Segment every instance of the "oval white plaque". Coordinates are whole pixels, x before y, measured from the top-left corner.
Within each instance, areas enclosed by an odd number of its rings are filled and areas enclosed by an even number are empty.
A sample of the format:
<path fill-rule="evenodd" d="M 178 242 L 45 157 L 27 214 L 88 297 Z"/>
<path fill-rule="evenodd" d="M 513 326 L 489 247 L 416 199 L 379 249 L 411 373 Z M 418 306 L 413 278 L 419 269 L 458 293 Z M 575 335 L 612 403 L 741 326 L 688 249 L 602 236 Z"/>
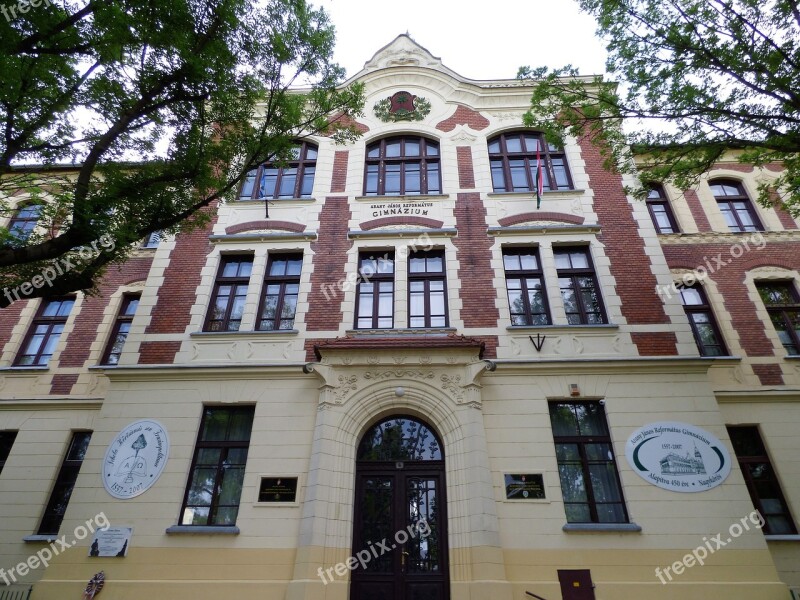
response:
<path fill-rule="evenodd" d="M 104 486 L 108 493 L 116 498 L 123 499 L 133 498 L 147 491 L 156 481 L 164 469 L 169 453 L 169 440 L 167 432 L 159 422 L 151 420 L 140 420 L 127 425 L 113 440 L 106 451 L 102 467 L 102 477 Z"/>

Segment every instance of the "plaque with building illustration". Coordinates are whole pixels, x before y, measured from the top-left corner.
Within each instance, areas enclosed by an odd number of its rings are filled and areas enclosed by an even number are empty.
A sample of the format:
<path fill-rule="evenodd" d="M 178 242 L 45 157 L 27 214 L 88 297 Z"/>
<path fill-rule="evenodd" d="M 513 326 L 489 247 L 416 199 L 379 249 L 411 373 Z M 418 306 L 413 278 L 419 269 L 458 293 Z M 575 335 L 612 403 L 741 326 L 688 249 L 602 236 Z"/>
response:
<path fill-rule="evenodd" d="M 542 474 L 504 474 L 505 484 L 506 498 L 516 500 L 545 499 L 545 493 Z"/>
<path fill-rule="evenodd" d="M 260 481 L 258 502 L 264 503 L 285 502 L 295 502 L 298 483 L 298 477 L 262 477 Z"/>
<path fill-rule="evenodd" d="M 94 534 L 89 550 L 88 557 L 126 557 L 132 533 L 132 528 L 128 527 L 120 527 L 99 529 Z"/>

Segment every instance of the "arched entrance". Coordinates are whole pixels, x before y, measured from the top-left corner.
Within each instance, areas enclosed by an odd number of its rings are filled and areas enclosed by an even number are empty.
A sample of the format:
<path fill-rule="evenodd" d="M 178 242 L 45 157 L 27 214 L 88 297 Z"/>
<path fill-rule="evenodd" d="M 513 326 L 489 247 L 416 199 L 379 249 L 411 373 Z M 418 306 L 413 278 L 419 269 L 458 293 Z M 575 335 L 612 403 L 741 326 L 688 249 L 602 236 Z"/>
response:
<path fill-rule="evenodd" d="M 439 437 L 427 424 L 414 417 L 404 415 L 385 418 L 369 428 L 360 441 L 357 453 L 352 556 L 360 562 L 352 572 L 350 600 L 446 600 L 449 596 L 444 451 Z"/>

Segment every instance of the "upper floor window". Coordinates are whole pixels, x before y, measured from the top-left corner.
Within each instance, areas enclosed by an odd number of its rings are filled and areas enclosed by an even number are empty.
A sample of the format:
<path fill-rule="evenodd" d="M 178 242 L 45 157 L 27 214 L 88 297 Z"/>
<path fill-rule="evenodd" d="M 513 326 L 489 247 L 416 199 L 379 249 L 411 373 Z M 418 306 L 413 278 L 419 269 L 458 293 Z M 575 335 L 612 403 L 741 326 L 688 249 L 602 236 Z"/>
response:
<path fill-rule="evenodd" d="M 567 190 L 573 188 L 563 149 L 544 142 L 542 134 L 533 132 L 514 132 L 502 134 L 490 140 L 488 146 L 493 186 L 494 192 L 535 192 L 540 160 L 544 190 Z"/>
<path fill-rule="evenodd" d="M 661 185 L 652 185 L 649 191 L 646 202 L 648 210 L 654 225 L 658 233 L 662 234 L 669 233 L 675 233 L 679 231 L 678 226 L 670 205 L 663 188 Z"/>
<path fill-rule="evenodd" d="M 33 321 L 23 344 L 23 350 L 17 357 L 15 362 L 16 366 L 46 366 L 55 350 L 75 301 L 74 296 L 47 300 L 42 302 Z"/>
<path fill-rule="evenodd" d="M 358 271 L 359 275 L 355 327 L 359 329 L 366 329 L 393 328 L 394 296 L 394 252 L 387 252 L 381 256 L 376 257 L 373 253 L 362 253 L 359 257 L 359 264 Z"/>
<path fill-rule="evenodd" d="M 139 304 L 140 294 L 124 294 L 119 312 L 117 317 L 104 355 L 103 364 L 112 365 L 118 364 L 124 345 L 131 327 L 132 321 Z"/>
<path fill-rule="evenodd" d="M 149 234 L 143 241 L 142 239 L 141 248 L 157 248 L 162 238 L 162 231 L 154 231 Z"/>
<path fill-rule="evenodd" d="M 383 139 L 368 146 L 366 153 L 364 195 L 406 195 L 441 194 L 441 180 L 439 146 L 435 141 L 420 137 L 403 136 Z"/>
<path fill-rule="evenodd" d="M 601 324 L 606 322 L 597 278 L 593 268 L 588 248 L 582 247 L 563 247 L 554 249 L 554 255 L 561 293 L 568 324 L 572 325 L 585 324 Z"/>
<path fill-rule="evenodd" d="M 240 326 L 248 290 L 253 261 L 252 254 L 243 256 L 229 256 L 223 257 L 217 277 L 211 303 L 206 320 L 205 331 L 238 331 Z"/>
<path fill-rule="evenodd" d="M 20 242 L 26 242 L 35 228 L 40 218 L 43 207 L 41 204 L 33 203 L 29 203 L 18 207 L 10 221 L 8 227 L 9 232 L 14 238 Z"/>
<path fill-rule="evenodd" d="M 303 258 L 302 254 L 278 254 L 270 256 L 268 263 L 257 330 L 292 330 L 296 312 Z"/>
<path fill-rule="evenodd" d="M 444 251 L 426 251 L 424 252 L 414 252 L 409 255 L 408 277 L 409 299 L 409 328 L 438 327 L 447 327 L 448 323 Z"/>
<path fill-rule="evenodd" d="M 709 183 L 710 188 L 731 232 L 739 232 L 762 231 L 763 227 L 757 215 L 753 205 L 740 183 L 733 181 L 723 181 L 717 180 Z"/>
<path fill-rule="evenodd" d="M 241 190 L 239 200 L 262 199 L 310 198 L 312 193 L 318 150 L 316 146 L 306 141 L 292 149 L 292 155 L 289 161 L 280 165 L 275 162 L 268 162 L 251 171 L 246 175 Z"/>
<path fill-rule="evenodd" d="M 537 250 L 533 248 L 509 248 L 503 250 L 503 258 L 511 321 L 511 325 L 525 326 L 550 324 L 550 319 L 541 266 Z"/>
<path fill-rule="evenodd" d="M 684 286 L 680 287 L 681 300 L 692 330 L 699 351 L 702 356 L 724 356 L 728 354 L 726 348 L 704 290 L 702 286 L 697 284 L 690 286 Z"/>
<path fill-rule="evenodd" d="M 760 282 L 755 285 L 766 307 L 772 322 L 784 347 L 790 355 L 800 355 L 800 299 L 793 284 L 787 281 L 779 281 L 777 282 Z"/>

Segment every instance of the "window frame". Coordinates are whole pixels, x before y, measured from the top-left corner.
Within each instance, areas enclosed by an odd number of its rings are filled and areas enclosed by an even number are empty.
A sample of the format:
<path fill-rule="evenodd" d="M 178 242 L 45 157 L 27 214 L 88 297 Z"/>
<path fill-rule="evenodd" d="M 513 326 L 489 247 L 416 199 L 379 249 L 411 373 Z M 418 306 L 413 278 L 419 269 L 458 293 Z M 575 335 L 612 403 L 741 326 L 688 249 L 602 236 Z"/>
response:
<path fill-rule="evenodd" d="M 501 133 L 486 141 L 489 158 L 490 174 L 494 193 L 536 193 L 536 182 L 533 173 L 535 169 L 538 173 L 538 166 L 536 158 L 537 150 L 528 150 L 525 141 L 525 136 L 532 136 L 538 139 L 539 156 L 542 162 L 543 170 L 543 191 L 554 191 L 575 190 L 565 150 L 545 141 L 543 133 L 536 131 L 513 130 Z M 527 189 L 514 189 L 510 160 L 522 160 L 527 182 Z M 498 160 L 502 161 L 502 168 L 504 189 L 498 189 L 495 185 L 494 178 L 492 174 L 492 162 Z M 563 187 L 558 184 L 553 159 L 562 159 L 567 182 Z M 517 152 L 508 152 L 508 138 L 519 138 L 521 146 L 524 150 Z M 500 152 L 492 152 L 491 145 L 495 142 L 499 142 Z"/>
<path fill-rule="evenodd" d="M 780 333 L 775 326 L 774 315 L 779 315 L 792 344 L 794 348 L 793 352 L 781 341 L 782 346 L 787 352 L 787 356 L 795 356 L 800 355 L 800 336 L 794 328 L 786 310 L 796 310 L 800 314 L 800 298 L 793 280 L 763 280 L 755 282 L 756 289 L 768 314 L 770 321 L 780 340 Z M 790 304 L 767 304 L 761 291 L 765 286 L 786 285 L 794 302 Z"/>
<path fill-rule="evenodd" d="M 407 288 L 408 314 L 408 329 L 436 329 L 449 327 L 449 314 L 448 291 L 446 272 L 446 256 L 444 250 L 409 251 L 407 264 L 408 282 Z M 431 326 L 431 320 L 432 316 L 430 299 L 431 295 L 430 281 L 443 281 L 443 294 L 444 325 Z M 442 272 L 428 272 L 430 271 L 411 273 L 411 258 L 433 258 L 442 257 Z M 411 309 L 412 301 L 412 281 L 419 281 L 424 282 L 424 313 L 420 315 L 412 315 Z M 424 317 L 425 324 L 421 326 L 411 326 L 411 319 Z"/>
<path fill-rule="evenodd" d="M 10 454 L 19 432 L 18 430 L 0 430 L 0 475 L 10 455 Z"/>
<path fill-rule="evenodd" d="M 559 290 L 567 319 L 567 325 L 600 325 L 609 323 L 608 317 L 604 303 L 599 279 L 595 270 L 590 247 L 582 245 L 553 246 L 553 255 L 557 277 L 559 281 Z M 591 277 L 597 295 L 598 303 L 598 312 L 600 319 L 600 323 L 589 323 L 588 315 L 595 312 L 586 310 L 582 296 L 579 292 L 583 289 L 578 284 L 578 277 Z M 568 269 L 559 269 L 557 265 L 557 255 L 561 253 L 573 253 L 573 252 L 583 251 L 587 260 L 587 267 L 578 268 L 572 267 Z M 578 313 L 567 313 L 564 298 L 564 288 L 562 288 L 560 280 L 567 278 L 571 280 L 571 284 L 578 308 Z M 569 314 L 578 314 L 580 318 L 580 323 L 569 323 Z"/>
<path fill-rule="evenodd" d="M 794 535 L 798 533 L 797 527 L 783 493 L 780 481 L 769 457 L 764 440 L 757 425 L 727 425 L 732 447 L 750 496 L 754 506 L 759 512 L 764 522 L 762 532 L 766 535 Z M 760 498 L 755 481 L 750 470 L 747 466 L 752 464 L 766 464 L 771 475 L 770 482 L 774 483 L 777 493 L 777 499 L 781 505 L 782 513 L 767 513 Z M 736 452 L 733 430 L 744 430 L 749 429 L 755 432 L 756 438 L 763 450 L 763 454 L 749 455 L 741 455 Z M 791 531 L 780 534 L 771 532 L 767 517 L 771 514 L 785 515 L 791 527 Z"/>
<path fill-rule="evenodd" d="M 105 348 L 101 364 L 114 366 L 117 365 L 125 343 L 129 333 L 129 329 L 125 332 L 118 352 L 113 352 L 120 335 L 122 327 L 127 324 L 129 328 L 135 316 L 141 297 L 141 292 L 128 292 L 123 294 L 121 300 L 112 331 Z M 127 312 L 134 301 L 137 302 L 132 313 Z M 111 355 L 117 355 L 116 362 L 110 362 Z"/>
<path fill-rule="evenodd" d="M 678 289 L 682 305 L 694 337 L 696 345 L 701 356 L 707 356 L 711 357 L 722 356 L 730 356 L 724 337 L 719 326 L 713 309 L 709 301 L 703 285 L 697 283 L 690 285 L 681 284 Z M 706 351 L 706 345 L 702 343 L 701 337 L 696 323 L 690 315 L 698 313 L 707 313 L 709 318 L 708 322 L 718 342 L 722 354 L 711 354 Z M 697 291 L 703 303 L 698 305 L 684 303 L 683 290 L 690 289 Z"/>
<path fill-rule="evenodd" d="M 241 489 L 237 504 L 237 520 L 240 506 L 252 438 L 253 425 L 255 421 L 255 404 L 227 406 L 213 405 L 204 405 L 199 425 L 189 472 L 178 518 L 178 524 L 182 526 L 195 527 L 230 527 L 236 525 L 228 523 L 211 523 L 217 516 L 217 511 L 220 507 L 219 500 L 223 493 L 222 489 L 224 470 L 228 459 L 230 450 L 244 449 L 248 452 L 243 463 L 239 463 L 243 468 Z M 184 523 L 187 509 L 194 507 L 206 506 L 197 504 L 188 505 L 189 496 L 202 449 L 221 449 L 217 462 L 211 502 L 208 506 L 209 512 L 204 524 Z M 229 411 L 225 440 L 204 440 L 203 437 L 206 420 L 212 410 Z M 230 427 L 236 413 L 245 413 L 250 412 L 250 427 L 247 440 L 229 440 Z M 223 507 L 233 507 L 232 503 Z M 198 468 L 211 468 L 202 465 Z"/>
<path fill-rule="evenodd" d="M 36 313 L 30 325 L 14 360 L 14 366 L 33 367 L 47 367 L 60 342 L 61 337 L 77 300 L 75 295 L 69 295 L 43 299 L 40 303 Z M 35 335 L 37 326 L 47 324 L 47 330 L 42 341 L 35 354 L 24 354 Z M 62 303 L 71 301 L 70 310 L 64 315 L 47 316 L 44 314 L 49 304 L 57 302 Z M 58 337 L 53 348 L 53 353 L 46 355 L 42 352 L 47 348 L 50 338 L 55 335 Z M 23 357 L 34 356 L 34 361 L 30 363 L 23 363 Z M 63 329 L 54 335 L 53 330 L 59 324 Z M 44 363 L 39 362 L 44 355 L 48 357 Z M 56 312 L 60 311 L 60 307 Z"/>
<path fill-rule="evenodd" d="M 292 147 L 299 148 L 298 158 L 280 164 L 275 161 L 268 161 L 260 165 L 246 174 L 239 189 L 238 201 L 265 200 L 283 201 L 296 199 L 311 198 L 313 193 L 313 188 L 316 178 L 316 166 L 319 154 L 319 145 L 309 141 L 300 141 Z M 261 196 L 260 193 L 262 180 L 267 169 L 277 169 L 275 184 L 272 195 Z M 287 169 L 297 169 L 296 179 L 291 196 L 280 194 L 282 180 Z M 303 194 L 303 185 L 308 169 L 313 169 L 311 180 L 311 191 L 307 194 Z M 253 185 L 249 195 L 243 194 L 249 182 Z M 314 152 L 314 158 L 308 158 L 309 149 Z"/>
<path fill-rule="evenodd" d="M 19 203 L 15 209 L 13 214 L 9 220 L 7 229 L 12 238 L 19 242 L 26 242 L 35 230 L 42 217 L 42 213 L 44 208 L 44 204 L 40 202 L 30 201 Z M 38 207 L 35 215 L 22 215 L 27 211 L 34 207 Z M 20 232 L 15 234 L 15 229 Z M 22 223 L 22 227 L 18 226 Z"/>
<path fill-rule="evenodd" d="M 379 139 L 365 147 L 363 196 L 411 196 L 442 195 L 442 172 L 441 147 L 438 141 L 419 135 L 398 135 Z M 398 193 L 386 193 L 386 169 L 388 165 L 400 164 L 399 177 L 400 185 Z M 420 192 L 406 191 L 406 166 L 410 164 L 419 164 Z M 396 156 L 386 156 L 386 144 L 400 142 L 400 154 Z M 429 165 L 437 164 L 436 172 L 438 189 L 431 189 L 429 171 Z M 406 142 L 414 142 L 419 144 L 419 155 L 406 155 L 405 150 Z M 370 181 L 370 166 L 377 166 L 377 184 L 374 192 L 369 189 Z M 378 157 L 369 157 L 370 152 L 377 147 Z M 427 152 L 428 146 L 436 149 L 435 155 Z"/>
<path fill-rule="evenodd" d="M 396 270 L 395 251 L 385 251 L 384 254 L 376 258 L 373 252 L 361 251 L 358 256 L 358 279 L 356 289 L 356 298 L 354 314 L 354 329 L 394 329 L 394 311 L 396 287 L 395 280 Z M 380 326 L 380 320 L 388 317 L 380 315 L 381 284 L 391 283 L 391 324 L 387 327 Z M 381 272 L 377 270 L 369 276 L 364 275 L 363 266 L 364 260 L 375 261 L 392 261 L 392 273 Z M 360 317 L 360 310 L 362 299 L 362 286 L 371 286 L 372 304 L 372 315 L 368 317 Z M 367 318 L 371 319 L 371 324 L 368 328 L 360 326 L 359 321 Z"/>
<path fill-rule="evenodd" d="M 708 182 L 709 188 L 714 198 L 718 208 L 722 214 L 724 219 L 726 211 L 723 210 L 722 205 L 727 204 L 728 210 L 736 223 L 737 229 L 733 229 L 731 224 L 725 220 L 729 230 L 732 233 L 748 233 L 754 231 L 765 231 L 764 227 L 752 201 L 744 188 L 743 184 L 739 181 L 728 179 L 715 179 Z M 743 202 L 753 224 L 753 229 L 748 229 L 742 222 L 738 212 L 733 205 L 734 202 Z M 713 187 L 719 185 L 736 187 L 739 193 L 738 195 L 729 195 L 725 194 L 719 196 L 714 193 Z"/>
<path fill-rule="evenodd" d="M 52 488 L 37 531 L 37 535 L 57 535 L 61 525 L 83 463 L 85 459 L 85 454 L 91 442 L 92 431 L 86 430 L 72 432 L 67 450 L 63 455 L 62 462 Z M 88 436 L 84 450 L 84 454 L 78 459 L 70 458 L 72 452 L 81 436 Z M 66 500 L 63 507 L 63 511 L 59 512 L 58 501 L 60 497 L 55 495 L 58 490 L 69 490 L 66 494 Z"/>
<path fill-rule="evenodd" d="M 659 184 L 650 184 L 646 204 L 653 224 L 658 234 L 662 234 L 681 233 L 669 200 L 663 186 Z M 665 208 L 663 212 L 669 223 L 671 231 L 665 231 L 659 223 L 654 208 L 658 206 Z M 656 194 L 655 198 L 652 194 Z"/>
<path fill-rule="evenodd" d="M 596 400 L 574 400 L 560 399 L 548 401 L 548 410 L 551 421 L 551 430 L 556 451 L 556 461 L 559 472 L 559 483 L 561 487 L 561 476 L 560 463 L 558 457 L 558 444 L 577 444 L 586 498 L 586 502 L 568 502 L 562 497 L 567 523 L 613 524 L 630 523 L 630 516 L 628 511 L 613 443 L 603 402 Z M 605 430 L 605 434 L 575 435 L 557 435 L 552 421 L 555 407 L 560 405 L 575 406 L 593 405 L 598 407 Z M 614 470 L 616 486 L 619 497 L 619 502 L 597 502 L 591 478 L 590 464 L 611 464 Z M 597 504 L 621 504 L 624 520 L 620 521 L 600 521 L 597 510 Z M 606 444 L 610 447 L 611 458 L 601 462 L 597 460 L 589 460 L 585 446 L 587 444 Z M 590 521 L 570 521 L 567 509 L 568 504 L 588 505 Z"/>
<path fill-rule="evenodd" d="M 294 284 L 298 286 L 298 291 L 297 295 L 299 300 L 299 289 L 302 272 L 304 255 L 301 251 L 291 253 L 271 253 L 268 259 L 263 286 L 260 298 L 256 322 L 256 331 L 291 331 L 294 327 L 297 310 L 297 299 L 295 303 L 295 310 L 292 316 L 292 327 L 288 329 L 280 329 L 280 323 L 288 318 L 281 316 L 286 299 L 286 286 Z M 262 327 L 264 307 L 266 303 L 268 289 L 269 285 L 279 285 L 278 300 L 272 321 L 273 328 Z M 295 261 L 300 260 L 301 272 L 296 275 L 270 275 L 271 267 L 276 260 Z"/>
<path fill-rule="evenodd" d="M 538 247 L 522 247 L 512 246 L 502 248 L 503 268 L 508 301 L 511 326 L 518 327 L 532 327 L 552 324 L 552 318 L 547 293 L 546 284 Z M 545 323 L 534 323 L 534 315 L 530 306 L 529 293 L 527 282 L 531 278 L 538 278 L 540 283 L 540 293 L 542 297 L 544 312 L 535 314 L 543 314 L 545 318 Z M 520 283 L 519 291 L 523 305 L 523 312 L 515 315 L 524 318 L 525 324 L 514 324 L 515 314 L 512 310 L 511 291 L 509 284 L 509 279 L 519 279 Z M 537 269 L 522 269 L 521 257 L 519 261 L 520 270 L 509 270 L 506 265 L 506 256 L 522 256 L 523 253 L 535 257 Z"/>
<path fill-rule="evenodd" d="M 228 297 L 228 301 L 224 313 L 224 317 L 220 319 L 212 319 L 213 313 L 219 294 L 220 288 L 224 286 L 232 286 L 232 292 L 237 292 L 241 286 L 245 287 L 244 297 L 246 302 L 254 261 L 254 253 L 244 253 L 240 254 L 225 254 L 220 256 L 220 261 L 202 331 L 217 333 L 239 331 L 242 319 L 240 319 L 236 329 L 230 329 L 230 317 L 237 297 L 243 296 L 238 293 L 231 293 Z M 232 262 L 250 262 L 250 274 L 246 276 L 223 277 L 226 265 Z M 218 322 L 223 325 L 218 329 L 211 329 L 212 322 Z"/>

